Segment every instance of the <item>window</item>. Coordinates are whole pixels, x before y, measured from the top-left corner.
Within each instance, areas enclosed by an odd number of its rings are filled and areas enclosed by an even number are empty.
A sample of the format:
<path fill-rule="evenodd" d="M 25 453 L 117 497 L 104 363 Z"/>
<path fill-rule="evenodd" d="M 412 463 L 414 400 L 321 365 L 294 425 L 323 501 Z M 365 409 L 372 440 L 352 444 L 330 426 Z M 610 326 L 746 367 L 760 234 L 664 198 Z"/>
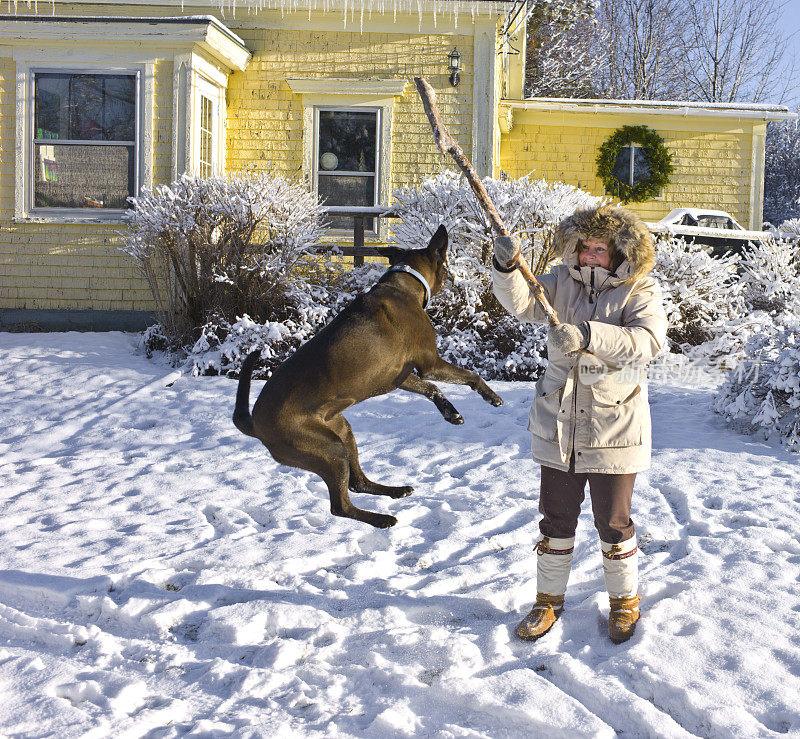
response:
<path fill-rule="evenodd" d="M 34 95 L 31 204 L 34 209 L 82 209 L 123 210 L 128 207 L 127 198 L 137 193 L 138 74 L 114 74 L 33 72 Z"/>
<path fill-rule="evenodd" d="M 722 215 L 702 215 L 698 217 L 698 225 L 702 227 L 732 230 L 737 228 L 730 217 Z"/>
<path fill-rule="evenodd" d="M 206 178 L 212 176 L 214 168 L 213 164 L 213 104 L 211 100 L 201 94 L 200 99 L 200 105 L 199 130 L 200 140 L 199 173 L 201 177 Z"/>
<path fill-rule="evenodd" d="M 650 176 L 650 166 L 646 155 L 641 146 L 632 144 L 620 148 L 615 161 L 613 173 L 616 178 L 621 182 L 631 186 L 635 185 Z"/>
<path fill-rule="evenodd" d="M 221 104 L 221 99 L 224 94 L 220 88 L 203 77 L 197 76 L 195 93 L 194 142 L 194 162 L 193 169 L 200 177 L 207 178 L 219 174 L 221 168 L 220 133 L 222 126 L 220 115 L 224 108 Z"/>
<path fill-rule="evenodd" d="M 320 198 L 327 206 L 375 206 L 379 201 L 379 193 L 380 109 L 350 109 L 316 108 L 316 123 L 315 187 Z M 334 216 L 329 219 L 333 228 L 352 229 L 352 218 Z M 375 232 L 374 219 L 365 219 L 365 229 Z"/>

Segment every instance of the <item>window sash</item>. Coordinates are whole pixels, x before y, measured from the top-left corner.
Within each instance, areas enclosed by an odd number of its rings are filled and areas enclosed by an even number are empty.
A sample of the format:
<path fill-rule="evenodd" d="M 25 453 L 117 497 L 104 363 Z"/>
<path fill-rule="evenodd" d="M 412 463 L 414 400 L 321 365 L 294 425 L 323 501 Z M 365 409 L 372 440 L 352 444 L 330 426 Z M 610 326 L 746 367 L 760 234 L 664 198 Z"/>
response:
<path fill-rule="evenodd" d="M 134 121 L 135 141 L 113 141 L 35 138 L 35 112 L 36 78 L 37 74 L 52 74 L 57 70 L 45 68 L 30 68 L 29 95 L 27 116 L 28 138 L 27 174 L 28 191 L 26 201 L 26 209 L 32 216 L 45 216 L 49 214 L 68 214 L 93 217 L 118 216 L 125 213 L 128 209 L 102 208 L 43 207 L 35 205 L 36 169 L 36 145 L 132 146 L 134 150 L 133 157 L 134 162 L 133 191 L 129 196 L 138 196 L 140 184 L 141 99 L 141 70 L 125 69 L 121 70 L 74 68 L 58 68 L 57 74 L 84 74 L 116 76 L 124 75 L 135 77 L 135 100 Z"/>
<path fill-rule="evenodd" d="M 214 128 L 214 118 L 215 114 L 213 101 L 207 96 L 200 93 L 199 108 L 199 148 L 198 165 L 200 177 L 207 178 L 214 174 L 215 164 L 214 149 L 215 145 Z"/>

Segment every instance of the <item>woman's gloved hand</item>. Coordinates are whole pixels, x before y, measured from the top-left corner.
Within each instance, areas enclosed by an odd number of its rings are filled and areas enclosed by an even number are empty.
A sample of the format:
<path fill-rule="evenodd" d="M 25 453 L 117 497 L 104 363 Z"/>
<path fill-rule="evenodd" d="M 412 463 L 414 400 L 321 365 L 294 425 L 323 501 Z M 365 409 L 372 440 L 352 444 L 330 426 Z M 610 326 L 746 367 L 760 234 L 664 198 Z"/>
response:
<path fill-rule="evenodd" d="M 511 267 L 521 250 L 521 243 L 518 238 L 511 236 L 496 236 L 493 241 L 494 258 L 500 269 L 507 270 Z"/>
<path fill-rule="evenodd" d="M 548 332 L 548 345 L 565 356 L 571 355 L 588 346 L 590 338 L 590 331 L 588 322 L 577 325 L 564 323 L 549 327 Z"/>

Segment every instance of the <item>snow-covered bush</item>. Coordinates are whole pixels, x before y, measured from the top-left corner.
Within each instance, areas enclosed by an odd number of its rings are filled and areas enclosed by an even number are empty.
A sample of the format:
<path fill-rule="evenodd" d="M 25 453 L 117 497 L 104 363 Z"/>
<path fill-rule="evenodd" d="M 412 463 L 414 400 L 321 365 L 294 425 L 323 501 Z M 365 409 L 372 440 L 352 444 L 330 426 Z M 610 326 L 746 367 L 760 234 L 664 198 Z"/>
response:
<path fill-rule="evenodd" d="M 800 218 L 794 218 L 783 221 L 777 230 L 781 232 L 800 235 Z"/>
<path fill-rule="evenodd" d="M 505 312 L 491 293 L 492 227 L 464 177 L 451 170 L 427 178 L 417 187 L 402 188 L 395 191 L 393 208 L 400 216 L 393 228 L 391 242 L 398 246 L 425 245 L 441 223 L 447 227 L 449 236 L 448 262 L 452 278 L 432 302 L 429 311 L 437 331 L 440 352 L 447 360 L 472 367 L 490 379 L 519 379 L 536 377 L 543 362 L 544 332 L 538 327 L 524 326 Z M 515 180 L 484 179 L 483 184 L 510 232 L 522 239 L 523 253 L 535 275 L 547 271 L 557 258 L 552 247 L 552 236 L 556 225 L 577 208 L 594 206 L 603 201 L 569 185 L 522 177 Z"/>
<path fill-rule="evenodd" d="M 485 319 L 475 321 L 465 328 L 437 328 L 437 342 L 440 355 L 446 360 L 460 366 L 470 368 L 487 380 L 528 380 L 537 378 L 546 364 L 543 352 L 546 343 L 547 329 L 545 325 L 524 324 L 503 311 L 487 311 Z"/>
<path fill-rule="evenodd" d="M 205 178 L 185 175 L 168 186 L 162 185 L 131 199 L 132 207 L 126 216 L 128 229 L 121 233 L 124 251 L 133 258 L 148 281 L 159 313 L 163 330 L 172 341 L 184 341 L 190 336 L 196 339 L 198 329 L 214 314 L 231 321 L 246 314 L 263 321 L 273 320 L 297 307 L 291 299 L 292 292 L 297 293 L 299 266 L 321 239 L 323 210 L 316 197 L 301 185 L 276 174 L 240 175 Z"/>
<path fill-rule="evenodd" d="M 660 283 L 663 293 L 663 301 L 669 324 L 668 335 L 671 351 L 678 351 L 707 342 L 724 333 L 730 321 L 740 316 L 742 308 L 741 285 L 737 278 L 738 256 L 732 255 L 714 259 L 699 245 L 684 242 L 682 238 L 661 238 L 656 245 L 656 261 L 652 274 Z"/>
<path fill-rule="evenodd" d="M 448 256 L 455 287 L 471 305 L 477 306 L 491 285 L 491 273 L 487 268 L 491 261 L 493 232 L 489 220 L 463 175 L 447 170 L 426 178 L 418 187 L 406 187 L 395 190 L 393 208 L 400 218 L 392 227 L 391 242 L 402 247 L 411 244 L 425 245 L 441 224 L 447 227 L 450 245 Z M 570 185 L 523 178 L 507 180 L 484 179 L 483 184 L 509 231 L 521 239 L 523 251 L 535 275 L 547 270 L 554 258 L 551 245 L 553 231 L 558 222 L 578 208 L 599 205 L 602 200 Z"/>
<path fill-rule="evenodd" d="M 796 310 L 800 304 L 800 274 L 798 274 L 797 245 L 785 240 L 769 239 L 750 244 L 745 250 L 741 265 L 741 280 L 745 302 L 751 310 L 763 310 L 773 313 L 785 310 Z"/>
<path fill-rule="evenodd" d="M 714 410 L 723 415 L 730 425 L 744 432 L 758 434 L 766 438 L 775 438 L 794 451 L 800 451 L 800 321 L 795 320 L 789 324 L 781 326 L 774 331 L 754 335 L 748 342 L 746 348 L 746 357 L 721 385 L 714 403 Z"/>
<path fill-rule="evenodd" d="M 385 266 L 373 262 L 350 270 L 330 268 L 316 283 L 308 282 L 287 294 L 293 309 L 276 320 L 257 321 L 246 315 L 231 321 L 220 315 L 213 315 L 201 328 L 199 337 L 186 352 L 187 369 L 196 375 L 225 375 L 237 378 L 244 358 L 256 348 L 261 349 L 261 356 L 252 375 L 257 378 L 266 378 L 302 344 L 310 338 L 360 293 L 369 289 L 385 271 Z"/>

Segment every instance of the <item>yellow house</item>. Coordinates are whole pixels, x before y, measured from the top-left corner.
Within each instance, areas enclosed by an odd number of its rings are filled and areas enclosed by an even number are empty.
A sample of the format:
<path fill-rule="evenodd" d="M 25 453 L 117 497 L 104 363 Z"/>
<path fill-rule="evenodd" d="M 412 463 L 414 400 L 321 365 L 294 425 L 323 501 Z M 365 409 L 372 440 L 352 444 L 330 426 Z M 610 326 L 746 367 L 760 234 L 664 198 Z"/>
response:
<path fill-rule="evenodd" d="M 414 184 L 449 163 L 438 154 L 412 79 L 422 75 L 434 86 L 447 126 L 482 175 L 515 177 L 524 174 L 563 180 L 600 195 L 603 186 L 594 174 L 597 148 L 619 125 L 644 124 L 657 131 L 674 153 L 675 174 L 659 199 L 632 206 L 655 220 L 675 206 L 724 205 L 740 222 L 759 228 L 766 121 L 788 117 L 787 109 L 774 106 L 702 106 L 622 101 L 522 100 L 524 0 L 505 0 L 171 0 L 66 2 L 41 0 L 0 17 L 0 328 L 18 325 L 35 327 L 134 328 L 151 320 L 151 294 L 129 259 L 117 249 L 126 199 L 143 188 L 170 182 L 185 171 L 204 176 L 231 171 L 272 169 L 302 179 L 331 205 L 388 206 L 394 188 Z M 380 220 L 372 238 L 386 239 L 386 223 Z"/>

